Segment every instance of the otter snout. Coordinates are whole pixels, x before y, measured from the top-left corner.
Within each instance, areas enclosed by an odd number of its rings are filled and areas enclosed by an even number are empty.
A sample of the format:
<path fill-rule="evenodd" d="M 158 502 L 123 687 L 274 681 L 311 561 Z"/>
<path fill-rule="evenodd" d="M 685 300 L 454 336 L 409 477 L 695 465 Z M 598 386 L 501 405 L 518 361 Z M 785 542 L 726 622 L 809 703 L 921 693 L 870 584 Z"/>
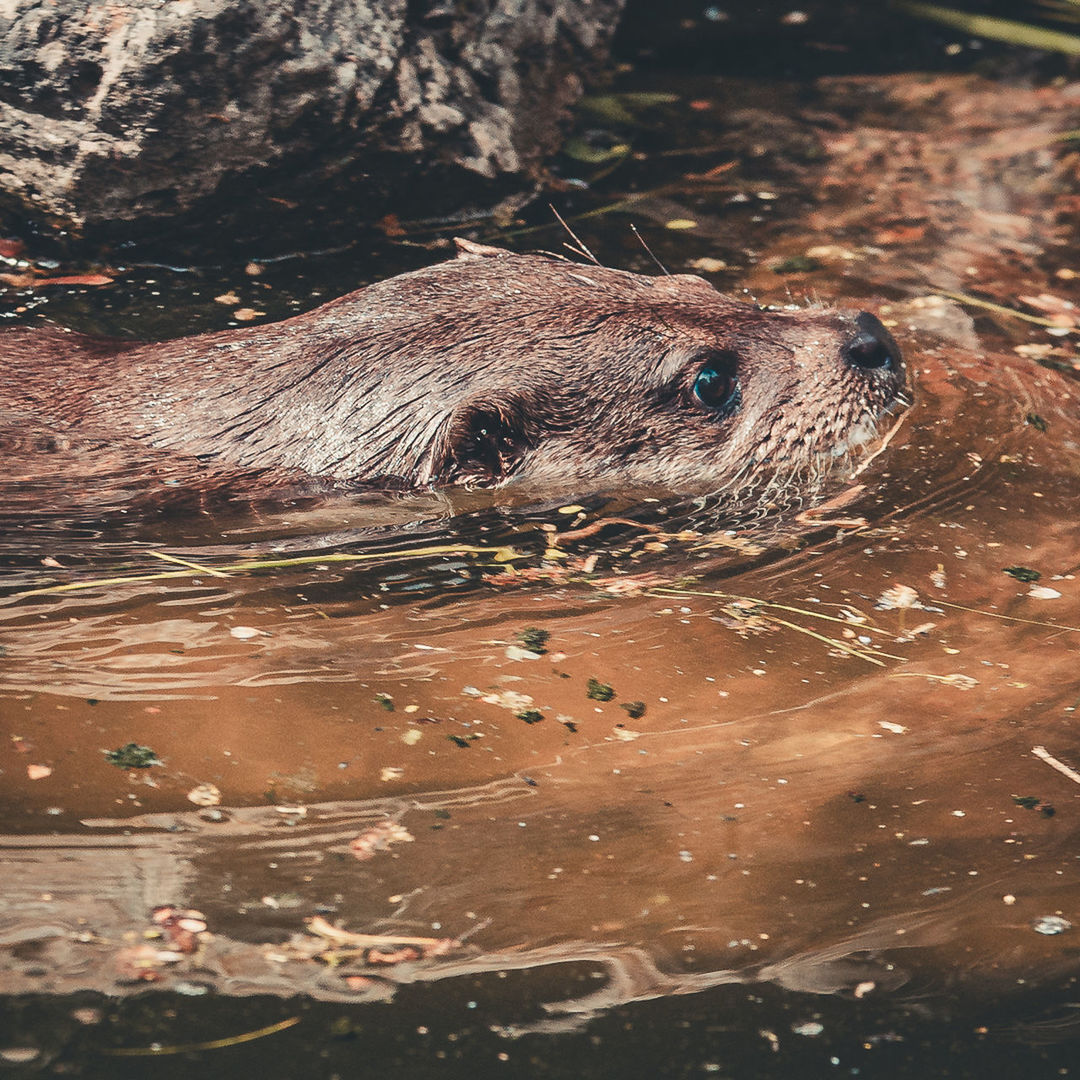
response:
<path fill-rule="evenodd" d="M 866 371 L 879 370 L 901 374 L 903 369 L 902 357 L 898 346 L 891 335 L 878 318 L 868 312 L 861 312 L 854 318 L 857 334 L 840 350 L 844 359 L 853 368 Z"/>

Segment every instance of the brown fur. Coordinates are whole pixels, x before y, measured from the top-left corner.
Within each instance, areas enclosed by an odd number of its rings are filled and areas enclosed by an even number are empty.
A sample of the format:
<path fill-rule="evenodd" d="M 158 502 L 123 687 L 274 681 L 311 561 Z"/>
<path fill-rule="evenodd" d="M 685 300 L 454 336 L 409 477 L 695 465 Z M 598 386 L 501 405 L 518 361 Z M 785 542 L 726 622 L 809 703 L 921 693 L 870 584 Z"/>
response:
<path fill-rule="evenodd" d="M 255 470 L 267 477 L 307 474 L 339 483 L 411 487 L 453 483 L 498 484 L 520 477 L 569 485 L 643 483 L 700 491 L 760 481 L 764 475 L 810 476 L 831 456 L 867 436 L 880 416 L 895 406 L 903 390 L 903 368 L 894 345 L 873 318 L 824 310 L 775 313 L 723 297 L 702 279 L 683 275 L 652 277 L 462 243 L 460 258 L 376 284 L 284 322 L 148 344 L 102 342 L 54 327 L 16 328 L 0 334 L 0 414 L 8 431 L 47 422 L 64 439 L 99 440 L 121 455 L 143 454 L 159 461 L 197 458 L 215 470 Z M 723 409 L 706 408 L 694 393 L 695 379 L 708 363 L 729 371 L 733 391 Z M 868 324 L 872 350 L 883 349 L 864 364 Z"/>

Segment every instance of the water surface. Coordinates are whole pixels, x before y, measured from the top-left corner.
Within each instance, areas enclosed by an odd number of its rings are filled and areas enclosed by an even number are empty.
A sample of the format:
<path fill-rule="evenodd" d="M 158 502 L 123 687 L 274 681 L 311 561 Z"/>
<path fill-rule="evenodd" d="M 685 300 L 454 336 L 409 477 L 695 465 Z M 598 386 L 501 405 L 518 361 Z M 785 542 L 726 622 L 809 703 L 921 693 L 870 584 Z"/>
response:
<path fill-rule="evenodd" d="M 693 77 L 664 83 L 671 98 L 625 130 L 582 116 L 634 147 L 611 173 L 555 193 L 578 235 L 609 262 L 643 270 L 649 261 L 627 224 L 638 224 L 663 262 L 774 303 L 831 303 L 874 310 L 894 329 L 913 372 L 915 403 L 878 457 L 842 463 L 829 484 L 833 503 L 747 518 L 677 492 L 426 493 L 139 511 L 50 500 L 47 476 L 3 481 L 0 703 L 4 882 L 0 939 L 9 1049 L 28 1052 L 28 1068 L 144 1076 L 145 1060 L 102 1057 L 109 1048 L 197 1044 L 299 1016 L 301 1024 L 248 1045 L 195 1054 L 202 1068 L 244 1060 L 285 1076 L 271 1054 L 321 1048 L 330 1072 L 378 1059 L 385 1075 L 432 1075 L 456 1059 L 485 1074 L 619 1075 L 627 1053 L 659 1075 L 913 1074 L 945 1060 L 988 1076 L 1036 1066 L 1068 1071 L 1076 965 L 1078 788 L 1080 431 L 1074 338 L 967 303 L 966 295 L 1044 317 L 1020 296 L 1066 300 L 1075 289 L 1061 218 L 1076 179 L 1053 145 L 1076 102 L 1075 88 L 930 75 L 820 79 L 807 86 Z M 323 279 L 306 295 L 294 267 L 123 271 L 123 288 L 58 296 L 45 310 L 114 333 L 173 333 L 227 323 L 236 308 L 211 296 L 246 288 L 275 316 L 375 277 L 385 264 L 304 258 Z M 317 938 L 313 916 L 353 932 L 455 942 L 387 963 Z M 138 950 L 158 904 L 197 910 L 209 929 L 172 960 Z M 541 212 L 503 231 L 507 244 L 557 247 L 559 234 Z M 130 743 L 152 749 L 156 764 L 122 769 L 105 755 Z M 417 224 L 424 260 L 439 257 L 438 235 Z M 529 627 L 549 634 L 540 656 L 522 648 Z M 155 1070 L 190 1066 L 192 1052 L 156 1059 Z M 617 196 L 626 205 L 599 217 L 575 217 Z"/>

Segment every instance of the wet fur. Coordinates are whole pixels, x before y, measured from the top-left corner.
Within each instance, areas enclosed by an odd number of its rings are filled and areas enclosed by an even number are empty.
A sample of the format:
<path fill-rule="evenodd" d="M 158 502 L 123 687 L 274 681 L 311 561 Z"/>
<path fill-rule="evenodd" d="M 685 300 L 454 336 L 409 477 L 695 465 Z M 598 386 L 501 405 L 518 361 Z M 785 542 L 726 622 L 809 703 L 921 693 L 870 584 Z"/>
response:
<path fill-rule="evenodd" d="M 520 477 L 563 485 L 639 483 L 702 491 L 804 483 L 898 403 L 903 371 L 861 370 L 842 360 L 842 349 L 855 333 L 854 315 L 830 311 L 773 312 L 725 298 L 700 278 L 682 275 L 650 277 L 538 255 L 521 255 L 465 243 L 458 259 L 378 283 L 284 322 L 148 344 L 99 341 L 50 326 L 15 328 L 0 335 L 0 412 L 6 427 L 47 422 L 65 439 L 100 443 L 96 452 L 144 456 L 159 479 L 185 459 L 212 473 L 248 471 L 265 485 L 304 475 L 346 485 L 418 487 L 440 484 L 501 484 Z M 717 357 L 737 374 L 741 404 L 728 416 L 704 409 L 691 390 L 698 371 Z"/>

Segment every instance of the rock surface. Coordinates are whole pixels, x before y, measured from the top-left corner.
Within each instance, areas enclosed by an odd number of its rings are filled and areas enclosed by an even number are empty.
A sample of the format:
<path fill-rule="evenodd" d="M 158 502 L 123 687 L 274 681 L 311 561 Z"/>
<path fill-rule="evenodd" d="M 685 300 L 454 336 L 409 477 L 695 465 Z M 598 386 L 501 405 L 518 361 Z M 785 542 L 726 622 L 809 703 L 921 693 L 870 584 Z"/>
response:
<path fill-rule="evenodd" d="M 347 172 L 369 175 L 372 189 L 394 190 L 403 179 L 458 174 L 479 182 L 526 177 L 557 143 L 561 116 L 581 90 L 581 73 L 604 55 L 624 0 L 479 0 L 453 4 L 430 0 L 139 0 L 0 0 L 0 191 L 8 205 L 77 230 L 108 222 L 170 217 L 190 210 L 230 179 L 273 187 L 273 176 L 325 177 Z"/>

